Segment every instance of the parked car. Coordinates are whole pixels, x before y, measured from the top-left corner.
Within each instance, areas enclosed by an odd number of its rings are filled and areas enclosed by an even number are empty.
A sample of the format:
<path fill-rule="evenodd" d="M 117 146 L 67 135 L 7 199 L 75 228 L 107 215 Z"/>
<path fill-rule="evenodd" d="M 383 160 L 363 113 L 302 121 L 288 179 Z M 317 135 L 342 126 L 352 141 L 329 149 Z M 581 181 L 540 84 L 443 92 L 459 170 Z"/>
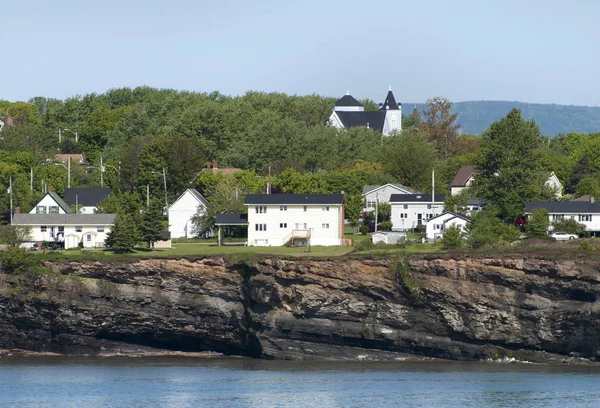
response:
<path fill-rule="evenodd" d="M 555 232 L 551 234 L 551 237 L 558 241 L 578 239 L 578 236 L 573 234 L 568 234 L 564 232 Z"/>

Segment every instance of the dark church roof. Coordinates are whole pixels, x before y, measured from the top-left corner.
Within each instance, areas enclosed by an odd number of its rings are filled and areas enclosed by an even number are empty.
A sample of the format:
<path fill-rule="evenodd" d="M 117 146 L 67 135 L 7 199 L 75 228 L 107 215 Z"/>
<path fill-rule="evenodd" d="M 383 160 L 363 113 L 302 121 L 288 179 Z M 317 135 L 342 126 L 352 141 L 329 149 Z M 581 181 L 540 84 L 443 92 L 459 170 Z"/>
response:
<path fill-rule="evenodd" d="M 392 92 L 390 88 L 383 104 L 380 109 L 384 110 L 388 109 L 393 110 L 397 110 L 399 109 L 399 105 L 396 101 Z"/>
<path fill-rule="evenodd" d="M 363 106 L 360 102 L 350 95 L 346 94 L 336 102 L 335 106 L 352 107 L 363 107 Z"/>
<path fill-rule="evenodd" d="M 336 111 L 336 113 L 345 128 L 354 127 L 364 127 L 368 126 L 373 129 L 383 133 L 386 111 L 364 111 L 356 112 Z"/>
<path fill-rule="evenodd" d="M 80 206 L 97 206 L 103 200 L 110 195 L 112 189 L 108 188 L 66 188 L 64 195 L 64 200 L 69 206 L 78 204 Z"/>

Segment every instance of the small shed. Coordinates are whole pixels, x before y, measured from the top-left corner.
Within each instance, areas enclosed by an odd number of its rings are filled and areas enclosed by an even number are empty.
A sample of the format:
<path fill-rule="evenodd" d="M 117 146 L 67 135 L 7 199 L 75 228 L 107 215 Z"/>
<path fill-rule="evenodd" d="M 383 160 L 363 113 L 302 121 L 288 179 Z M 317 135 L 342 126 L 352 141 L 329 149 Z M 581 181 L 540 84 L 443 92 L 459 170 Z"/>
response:
<path fill-rule="evenodd" d="M 381 231 L 372 233 L 372 242 L 375 244 L 381 243 L 388 244 L 398 244 L 402 242 L 406 239 L 406 232 Z"/>

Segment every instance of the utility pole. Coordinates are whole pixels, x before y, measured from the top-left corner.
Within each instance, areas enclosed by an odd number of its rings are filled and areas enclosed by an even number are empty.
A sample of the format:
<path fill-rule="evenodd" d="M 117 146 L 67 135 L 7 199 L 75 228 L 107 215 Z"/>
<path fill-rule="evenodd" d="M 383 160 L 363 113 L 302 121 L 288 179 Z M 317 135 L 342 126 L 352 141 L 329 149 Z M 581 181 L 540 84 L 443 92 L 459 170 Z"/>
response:
<path fill-rule="evenodd" d="M 103 187 L 103 176 L 104 172 L 103 161 L 102 156 L 100 156 L 100 167 L 101 183 L 101 187 Z"/>
<path fill-rule="evenodd" d="M 168 204 L 167 191 L 166 172 L 165 167 L 162 168 L 163 172 L 164 187 L 165 201 L 165 211 L 168 211 Z"/>
<path fill-rule="evenodd" d="M 59 140 L 59 145 L 62 141 L 62 130 L 60 129 L 58 130 Z"/>
<path fill-rule="evenodd" d="M 376 202 L 375 219 L 375 223 L 374 232 L 377 232 L 378 220 L 378 193 L 376 193 Z"/>
<path fill-rule="evenodd" d="M 33 166 L 30 170 L 30 190 L 33 191 Z"/>
<path fill-rule="evenodd" d="M 433 214 L 435 214 L 435 184 L 434 169 L 432 169 L 432 206 L 431 204 L 432 210 L 432 217 L 434 216 Z"/>
<path fill-rule="evenodd" d="M 147 186 L 147 192 L 146 196 L 147 200 L 147 209 L 149 208 L 150 196 L 150 187 L 148 183 Z"/>
<path fill-rule="evenodd" d="M 10 216 L 11 226 L 13 222 L 13 194 L 12 179 L 12 175 L 10 175 L 9 178 L 9 184 L 10 202 Z"/>
<path fill-rule="evenodd" d="M 69 155 L 68 162 L 68 166 L 67 171 L 68 169 L 68 188 L 71 188 L 71 155 Z"/>

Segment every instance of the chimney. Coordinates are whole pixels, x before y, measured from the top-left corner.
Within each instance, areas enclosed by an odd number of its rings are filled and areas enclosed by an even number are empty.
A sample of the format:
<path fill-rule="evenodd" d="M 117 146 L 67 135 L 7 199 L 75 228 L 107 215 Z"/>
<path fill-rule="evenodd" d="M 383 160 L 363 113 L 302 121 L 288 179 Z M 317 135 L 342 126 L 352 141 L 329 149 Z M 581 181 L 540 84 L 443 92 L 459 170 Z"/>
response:
<path fill-rule="evenodd" d="M 590 197 L 590 202 L 593 203 L 595 203 L 595 197 L 593 196 Z"/>
<path fill-rule="evenodd" d="M 454 204 L 454 206 L 453 210 L 456 214 L 458 209 L 457 207 L 457 204 Z"/>
<path fill-rule="evenodd" d="M 18 205 L 15 209 L 15 213 L 18 214 L 20 214 L 21 210 L 21 209 Z"/>
<path fill-rule="evenodd" d="M 52 192 L 52 186 L 48 186 L 47 188 L 47 192 L 49 193 Z"/>
<path fill-rule="evenodd" d="M 212 164 L 212 168 L 214 169 L 218 169 L 218 161 L 214 160 L 213 160 Z"/>

